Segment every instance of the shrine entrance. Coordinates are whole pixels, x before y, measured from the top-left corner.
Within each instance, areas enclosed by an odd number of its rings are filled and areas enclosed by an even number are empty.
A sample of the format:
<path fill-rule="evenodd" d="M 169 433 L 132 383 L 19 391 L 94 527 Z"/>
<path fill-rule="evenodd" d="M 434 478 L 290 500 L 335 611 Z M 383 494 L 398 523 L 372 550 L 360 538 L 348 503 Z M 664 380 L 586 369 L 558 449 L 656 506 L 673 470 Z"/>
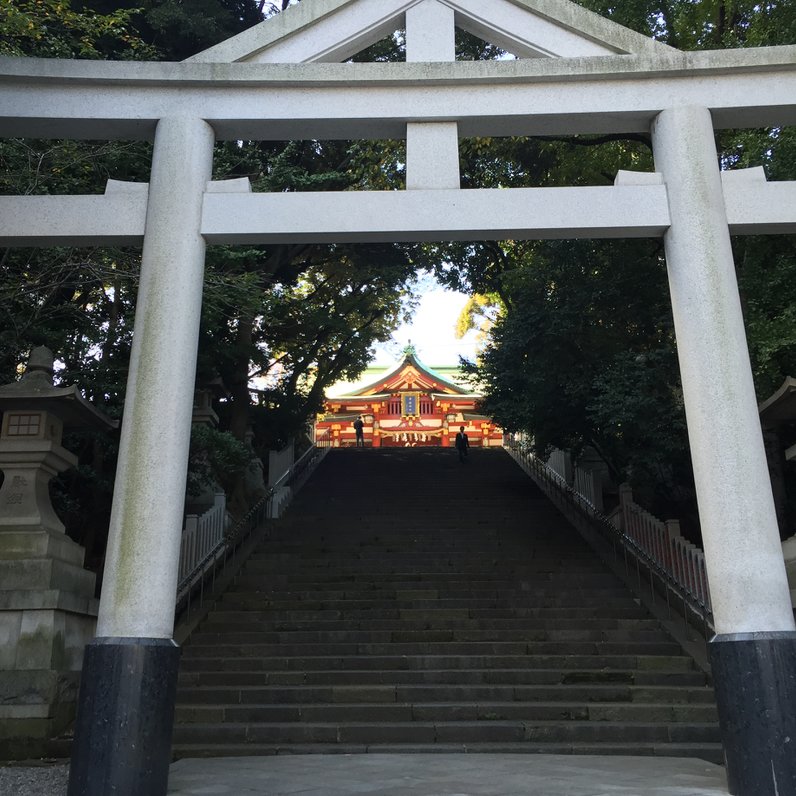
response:
<path fill-rule="evenodd" d="M 463 427 L 472 446 L 481 447 L 502 445 L 502 433 L 492 420 L 478 411 L 479 395 L 443 377 L 419 361 L 412 345 L 405 348 L 403 360 L 393 369 L 348 392 L 327 398 L 324 412 L 315 423 L 316 440 L 320 435 L 328 435 L 333 447 L 356 446 L 354 423 L 359 417 L 363 422 L 364 447 L 453 447 L 457 431 Z"/>
<path fill-rule="evenodd" d="M 600 237 L 659 237 L 664 243 L 717 637 L 710 643 L 732 792 L 759 795 L 796 791 L 796 759 L 786 742 L 796 736 L 796 634 L 763 446 L 730 245 L 730 234 L 796 232 L 796 183 L 768 183 L 760 169 L 721 174 L 714 141 L 714 129 L 787 125 L 796 123 L 796 47 L 682 53 L 616 25 L 565 0 L 308 0 L 181 64 L 6 59 L 0 61 L 0 134 L 5 136 L 155 140 L 149 186 L 109 182 L 105 196 L 25 196 L 0 198 L 2 245 L 142 245 L 139 297 L 97 639 L 86 650 L 70 793 L 105 793 L 136 770 L 141 793 L 164 793 L 179 650 L 171 639 L 206 243 L 405 241 Z M 618 174 L 614 186 L 464 190 L 459 185 L 458 137 L 467 136 L 625 133 L 651 134 L 656 172 Z M 210 181 L 214 140 L 279 140 L 404 138 L 406 142 L 406 191 L 252 194 L 248 180 Z M 518 55 L 520 61 L 454 63 L 456 25 Z M 398 28 L 406 29 L 406 64 L 340 63 Z"/>

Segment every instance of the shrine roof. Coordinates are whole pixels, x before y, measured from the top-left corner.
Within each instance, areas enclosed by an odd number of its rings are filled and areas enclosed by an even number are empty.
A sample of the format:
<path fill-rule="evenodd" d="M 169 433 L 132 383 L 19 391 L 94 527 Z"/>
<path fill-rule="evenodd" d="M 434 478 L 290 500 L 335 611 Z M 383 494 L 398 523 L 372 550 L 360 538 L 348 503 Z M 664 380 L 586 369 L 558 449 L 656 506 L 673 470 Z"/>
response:
<path fill-rule="evenodd" d="M 72 429 L 83 428 L 100 428 L 108 430 L 118 427 L 119 422 L 111 418 L 86 399 L 76 385 L 65 387 L 53 385 L 53 354 L 48 348 L 41 346 L 32 350 L 25 373 L 20 380 L 0 386 L 0 411 L 48 411 L 60 418 L 66 428 Z"/>
<path fill-rule="evenodd" d="M 338 423 L 348 421 L 352 422 L 363 413 L 357 412 L 347 412 L 338 414 L 330 413 L 325 413 L 319 417 L 318 422 L 333 422 Z"/>
<path fill-rule="evenodd" d="M 467 399 L 480 400 L 483 396 L 479 393 L 469 393 L 463 392 L 456 395 L 455 398 Z M 431 394 L 432 398 L 439 399 L 448 398 L 452 397 L 450 393 L 446 393 L 432 392 Z"/>
<path fill-rule="evenodd" d="M 366 399 L 371 400 L 371 399 L 386 400 L 393 394 L 385 391 L 385 393 L 374 394 L 370 394 L 363 396 L 357 393 L 344 394 L 327 397 L 327 401 L 331 403 L 362 402 Z"/>
<path fill-rule="evenodd" d="M 416 354 L 411 350 L 406 352 L 402 361 L 372 382 L 352 391 L 346 395 L 338 396 L 328 399 L 337 402 L 344 400 L 370 398 L 382 399 L 402 389 L 416 389 L 446 396 L 452 395 L 464 397 L 481 397 L 472 394 L 441 375 L 420 361 Z"/>
<path fill-rule="evenodd" d="M 492 418 L 480 413 L 466 412 L 462 412 L 462 416 L 467 420 L 479 420 L 483 421 L 494 422 Z"/>

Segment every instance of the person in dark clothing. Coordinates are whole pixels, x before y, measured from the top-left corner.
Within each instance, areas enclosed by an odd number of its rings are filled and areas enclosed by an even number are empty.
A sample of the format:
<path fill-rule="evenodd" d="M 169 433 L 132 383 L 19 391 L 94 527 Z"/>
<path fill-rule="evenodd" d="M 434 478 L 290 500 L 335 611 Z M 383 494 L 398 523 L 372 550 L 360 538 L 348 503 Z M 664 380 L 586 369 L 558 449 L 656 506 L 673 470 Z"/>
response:
<path fill-rule="evenodd" d="M 356 438 L 356 447 L 364 447 L 364 424 L 361 416 L 357 416 L 357 417 L 353 424 L 355 430 Z"/>
<path fill-rule="evenodd" d="M 456 436 L 455 441 L 455 447 L 457 448 L 460 462 L 464 462 L 468 456 L 469 442 L 467 434 L 465 432 L 465 427 L 461 426 L 459 431 Z"/>

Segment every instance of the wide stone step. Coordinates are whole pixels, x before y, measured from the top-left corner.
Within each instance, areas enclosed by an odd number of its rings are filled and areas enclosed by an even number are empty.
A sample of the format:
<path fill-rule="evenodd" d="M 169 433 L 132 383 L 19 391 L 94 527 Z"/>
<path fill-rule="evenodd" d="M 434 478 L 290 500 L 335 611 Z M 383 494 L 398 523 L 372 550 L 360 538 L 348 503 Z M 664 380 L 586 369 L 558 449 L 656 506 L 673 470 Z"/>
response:
<path fill-rule="evenodd" d="M 531 580 L 496 572 L 493 579 L 481 579 L 476 583 L 468 584 L 459 573 L 456 580 L 444 581 L 436 577 L 408 578 L 405 573 L 378 573 L 372 581 L 373 574 L 353 574 L 349 579 L 338 572 L 334 579 L 322 580 L 314 573 L 303 572 L 281 582 L 266 574 L 259 574 L 255 577 L 237 580 L 230 593 L 255 595 L 270 594 L 276 599 L 376 599 L 389 600 L 410 598 L 407 592 L 420 592 L 430 596 L 415 599 L 456 599 L 491 598 L 502 595 L 513 598 L 519 594 L 529 594 L 534 596 L 561 595 L 593 590 L 615 595 L 630 596 L 617 581 L 607 580 L 592 585 L 578 580 L 563 579 L 559 582 L 545 575 Z M 473 571 L 472 578 L 483 574 Z"/>
<path fill-rule="evenodd" d="M 366 559 L 354 553 L 348 553 L 335 562 L 327 555 L 322 555 L 315 559 L 304 557 L 283 556 L 275 558 L 271 556 L 259 563 L 249 560 L 241 576 L 247 578 L 252 574 L 266 573 L 278 583 L 295 578 L 316 576 L 321 583 L 332 581 L 336 578 L 342 581 L 348 576 L 355 573 L 375 572 L 380 575 L 383 566 L 395 571 L 390 574 L 390 582 L 402 578 L 409 580 L 421 580 L 430 575 L 444 583 L 457 583 L 465 580 L 460 572 L 450 572 L 448 564 L 452 556 L 419 555 L 407 562 L 404 570 L 397 569 L 402 561 L 381 549 L 380 554 Z M 489 582 L 504 579 L 513 574 L 519 580 L 563 580 L 565 575 L 570 575 L 577 580 L 600 582 L 615 579 L 614 575 L 592 562 L 572 565 L 566 561 L 542 561 L 531 557 L 526 563 L 523 558 L 512 559 L 510 554 L 497 559 L 482 552 L 474 552 L 463 557 L 461 562 L 478 570 L 478 581 Z M 434 565 L 437 561 L 445 563 L 439 569 Z M 493 559 L 485 564 L 483 560 L 485 555 Z M 515 555 L 528 555 L 527 550 Z"/>
<path fill-rule="evenodd" d="M 210 649 L 207 655 L 187 655 L 191 648 L 186 648 L 181 663 L 184 671 L 226 670 L 231 671 L 304 671 L 351 670 L 420 670 L 523 669 L 592 670 L 596 669 L 646 671 L 694 671 L 694 661 L 683 655 L 581 655 L 567 654 L 559 655 L 477 655 L 471 654 L 421 655 L 319 656 L 306 657 L 294 655 L 268 657 L 260 655 L 237 654 L 231 657 L 220 655 L 217 648 Z"/>
<path fill-rule="evenodd" d="M 360 688 L 386 684 L 393 688 L 400 685 L 428 685 L 445 684 L 466 685 L 555 686 L 562 685 L 568 688 L 585 685 L 589 694 L 604 694 L 606 689 L 619 689 L 610 693 L 643 694 L 652 689 L 645 701 L 656 701 L 655 692 L 663 692 L 662 698 L 673 702 L 713 702 L 713 690 L 705 686 L 705 675 L 697 670 L 677 671 L 655 670 L 646 671 L 611 669 L 590 669 L 568 670 L 560 668 L 548 669 L 436 669 L 318 670 L 254 670 L 236 669 L 227 665 L 225 659 L 208 659 L 208 668 L 196 669 L 184 666 L 180 671 L 181 688 L 225 686 L 236 689 L 245 686 L 279 686 L 279 693 L 290 687 L 341 686 Z M 203 661 L 193 661 L 195 666 Z"/>
<path fill-rule="evenodd" d="M 183 723 L 175 725 L 174 738 L 175 744 L 204 742 L 271 743 L 374 743 L 539 742 L 600 742 L 719 743 L 718 726 L 714 723 L 691 723 L 687 724 L 660 722 L 569 721 L 477 720 L 473 721 L 432 721 L 329 723 L 313 722 L 285 722 L 263 723 L 255 722 Z"/>
<path fill-rule="evenodd" d="M 263 611 L 258 603 L 257 610 L 250 612 L 253 620 L 261 617 L 277 622 L 312 621 L 335 621 L 344 620 L 348 623 L 365 620 L 378 621 L 439 622 L 477 620 L 488 621 L 498 619 L 512 620 L 533 619 L 541 617 L 583 617 L 596 616 L 594 609 L 583 606 L 562 608 L 546 608 L 542 606 L 523 608 L 426 609 L 420 610 L 394 607 L 389 609 L 366 609 L 350 610 L 343 612 L 339 610 L 296 610 Z M 608 618 L 625 618 L 635 615 L 638 609 L 632 605 L 613 608 L 606 608 L 600 613 Z M 247 613 L 239 607 L 233 607 L 231 611 L 227 610 L 219 611 L 218 615 L 239 615 Z M 216 614 L 211 617 L 212 622 Z"/>
<path fill-rule="evenodd" d="M 389 622 L 397 625 L 411 627 L 419 623 L 438 622 L 447 628 L 452 622 L 467 623 L 486 623 L 490 626 L 497 626 L 501 623 L 519 623 L 521 627 L 526 622 L 535 622 L 551 623 L 555 626 L 566 627 L 569 622 L 601 627 L 600 622 L 632 622 L 636 620 L 657 625 L 656 620 L 649 619 L 649 614 L 631 602 L 621 608 L 614 609 L 609 612 L 594 606 L 534 608 L 526 608 L 515 611 L 508 609 L 487 609 L 468 612 L 468 617 L 452 618 L 446 615 L 438 616 L 433 614 L 421 619 L 409 619 L 397 616 L 398 608 L 376 615 L 370 612 L 348 612 L 345 617 L 347 625 L 363 623 L 385 626 Z M 339 612 L 280 612 L 278 617 L 270 610 L 230 610 L 216 608 L 201 627 L 216 625 L 227 626 L 235 623 L 252 624 L 262 623 L 275 624 L 286 622 L 318 624 L 325 626 L 338 623 L 342 616 Z M 289 620 L 282 616 L 286 613 L 290 615 Z"/>
<path fill-rule="evenodd" d="M 581 592 L 576 591 L 552 595 L 546 594 L 528 595 L 515 599 L 455 599 L 417 600 L 398 603 L 394 600 L 352 600 L 272 601 L 265 593 L 228 593 L 221 599 L 221 606 L 227 610 L 231 609 L 244 610 L 248 608 L 259 611 L 267 608 L 273 612 L 272 616 L 303 614 L 311 612 L 336 611 L 342 616 L 357 616 L 357 612 L 383 612 L 387 616 L 400 612 L 400 616 L 411 619 L 414 611 L 417 618 L 422 618 L 420 612 L 429 612 L 429 617 L 446 610 L 452 618 L 476 618 L 484 615 L 484 611 L 504 611 L 508 615 L 523 616 L 523 611 L 549 607 L 579 607 L 598 601 L 603 607 L 604 614 L 611 615 L 612 609 L 627 607 L 629 599 L 620 593 L 604 594 L 589 590 Z"/>
<path fill-rule="evenodd" d="M 268 566 L 275 563 L 292 562 L 302 566 L 305 562 L 322 567 L 333 568 L 351 566 L 353 562 L 365 561 L 369 563 L 384 564 L 385 554 L 393 564 L 405 561 L 413 565 L 418 562 L 438 560 L 443 561 L 453 558 L 467 559 L 467 563 L 473 563 L 474 558 L 483 558 L 494 563 L 527 568 L 534 571 L 540 567 L 560 571 L 564 558 L 545 557 L 538 560 L 529 559 L 527 565 L 523 559 L 513 562 L 503 556 L 497 557 L 501 553 L 518 553 L 524 556 L 529 552 L 528 545 L 520 540 L 516 543 L 504 543 L 498 534 L 473 537 L 474 542 L 455 541 L 451 538 L 459 532 L 455 527 L 418 540 L 401 537 L 388 542 L 380 541 L 353 544 L 340 540 L 332 540 L 324 546 L 319 547 L 311 542 L 289 548 L 270 546 L 267 556 L 253 556 L 251 560 L 253 566 Z"/>
<path fill-rule="evenodd" d="M 674 656 L 681 652 L 679 646 L 672 641 L 592 642 L 562 641 L 558 642 L 536 641 L 477 641 L 461 642 L 409 642 L 367 643 L 241 644 L 224 643 L 186 646 L 183 650 L 183 657 L 208 656 L 234 657 L 315 656 L 417 656 L 440 655 L 517 655 L 540 656 L 560 655 L 587 656 L 619 655 Z"/>
<path fill-rule="evenodd" d="M 237 678 L 235 683 L 222 682 L 220 688 L 208 683 L 191 686 L 181 681 L 178 698 L 182 705 L 217 705 L 250 704 L 267 705 L 328 703 L 333 704 L 457 703 L 512 702 L 540 704 L 550 702 L 580 702 L 582 707 L 592 703 L 628 703 L 649 707 L 654 705 L 668 708 L 691 706 L 709 709 L 711 718 L 716 714 L 711 690 L 704 688 L 683 688 L 593 684 L 519 685 L 506 684 L 478 685 L 467 683 L 424 685 L 379 685 L 315 686 L 307 685 L 285 686 L 269 686 L 262 683 L 262 674 L 253 673 L 251 678 Z"/>
<path fill-rule="evenodd" d="M 176 744 L 173 751 L 177 757 L 215 757 L 268 756 L 280 754 L 406 754 L 429 753 L 512 754 L 654 756 L 679 757 L 694 757 L 720 765 L 724 763 L 722 746 L 717 743 L 601 743 L 596 745 L 588 742 L 578 743 L 541 743 L 537 742 L 497 743 L 463 743 L 403 744 L 397 743 L 345 744 L 296 744 L 278 743 L 274 744 L 246 743 L 217 744 L 211 743 Z"/>
<path fill-rule="evenodd" d="M 657 630 L 663 633 L 656 619 L 634 619 L 603 617 L 563 618 L 534 618 L 478 620 L 468 619 L 452 620 L 448 619 L 428 620 L 363 620 L 342 622 L 336 619 L 322 620 L 271 621 L 246 619 L 246 615 L 224 611 L 224 617 L 214 613 L 212 619 L 202 623 L 201 632 L 192 635 L 192 641 L 207 634 L 301 631 L 335 631 L 340 630 L 389 631 L 454 630 L 504 630 L 521 632 L 532 630 L 559 630 L 563 631 L 584 629 L 595 630 Z"/>
<path fill-rule="evenodd" d="M 429 561 L 446 561 L 454 557 L 469 565 L 473 565 L 480 561 L 483 574 L 487 577 L 495 567 L 530 572 L 560 572 L 570 564 L 574 574 L 607 574 L 607 570 L 600 566 L 585 550 L 581 556 L 575 551 L 570 557 L 566 547 L 555 548 L 549 545 L 535 548 L 526 536 L 506 544 L 497 533 L 482 537 L 478 544 L 451 544 L 450 537 L 459 532 L 455 528 L 432 537 L 426 537 L 420 542 L 404 539 L 398 540 L 394 543 L 367 542 L 348 543 L 342 538 L 335 539 L 320 547 L 311 539 L 300 542 L 292 549 L 279 548 L 272 539 L 266 552 L 253 553 L 247 563 L 253 570 L 271 569 L 278 570 L 278 565 L 289 563 L 301 568 L 309 567 L 332 571 L 360 566 L 363 561 L 379 567 L 387 563 L 392 565 L 407 562 L 406 572 L 410 573 Z"/>
<path fill-rule="evenodd" d="M 251 723 L 320 722 L 325 723 L 370 722 L 385 723 L 408 722 L 450 722 L 519 720 L 524 721 L 578 721 L 634 723 L 667 722 L 711 723 L 717 720 L 715 705 L 616 704 L 612 703 L 479 701 L 426 703 L 416 702 L 330 704 L 326 703 L 232 704 L 182 704 L 176 710 L 176 720 L 181 723 Z"/>
<path fill-rule="evenodd" d="M 324 562 L 312 569 L 300 568 L 287 569 L 285 563 L 269 562 L 273 565 L 266 568 L 249 561 L 241 578 L 252 572 L 269 584 L 279 585 L 290 584 L 351 584 L 356 581 L 366 579 L 366 568 L 360 565 L 350 566 L 343 564 L 336 566 Z M 498 567 L 478 568 L 476 578 L 480 582 L 504 582 L 508 579 L 531 580 L 551 574 L 567 571 L 568 564 L 562 561 L 555 564 L 527 565 L 505 562 Z M 431 581 L 435 584 L 457 584 L 467 581 L 460 572 L 440 571 L 416 566 L 405 569 L 379 573 L 378 583 L 411 588 Z M 577 575 L 607 574 L 593 562 L 590 567 L 574 567 L 571 574 Z"/>
<path fill-rule="evenodd" d="M 311 568 L 299 566 L 291 562 L 274 563 L 274 572 L 248 568 L 241 576 L 241 582 L 261 586 L 300 585 L 303 589 L 314 584 L 324 587 L 334 584 L 344 585 L 358 581 L 364 583 L 380 583 L 386 587 L 405 582 L 430 583 L 441 585 L 448 583 L 457 584 L 469 575 L 484 581 L 503 582 L 507 580 L 526 581 L 536 580 L 537 584 L 564 587 L 568 579 L 557 573 L 565 572 L 564 564 L 554 572 L 532 570 L 508 564 L 494 565 L 487 568 L 468 558 L 466 562 L 446 561 L 438 564 L 432 561 L 414 562 L 403 564 L 386 560 L 381 565 L 359 562 L 355 565 Z M 618 586 L 618 581 L 612 577 L 600 577 L 595 586 Z M 280 582 L 279 573 L 291 572 L 291 577 Z M 589 575 L 582 574 L 582 587 L 590 586 L 587 582 Z M 578 584 L 579 575 L 575 573 L 573 582 Z M 446 580 L 442 575 L 452 576 Z"/>
<path fill-rule="evenodd" d="M 568 593 L 579 590 L 604 589 L 625 595 L 625 591 L 613 581 L 604 580 L 597 584 L 588 584 L 581 580 L 568 580 L 565 586 L 556 584 L 549 579 L 526 582 L 499 580 L 475 583 L 469 586 L 465 583 L 456 582 L 431 589 L 421 583 L 411 587 L 385 587 L 384 582 L 368 583 L 360 581 L 356 584 L 320 584 L 299 588 L 294 582 L 291 589 L 282 589 L 260 577 L 252 578 L 240 578 L 231 593 L 264 595 L 276 602 L 288 600 L 373 600 L 388 601 L 458 599 L 512 599 L 547 595 L 560 590 Z"/>
<path fill-rule="evenodd" d="M 563 629 L 559 630 L 543 629 L 451 629 L 397 630 L 373 630 L 343 629 L 323 631 L 297 630 L 240 632 L 198 632 L 191 638 L 191 646 L 207 646 L 220 644 L 251 645 L 274 644 L 369 644 L 447 642 L 520 642 L 524 641 L 545 642 L 661 642 L 671 646 L 671 642 L 661 629 Z"/>
<path fill-rule="evenodd" d="M 259 611 L 268 608 L 274 616 L 279 616 L 281 612 L 337 611 L 342 619 L 352 616 L 357 616 L 357 612 L 379 611 L 392 612 L 399 611 L 401 618 L 412 619 L 413 613 L 420 619 L 427 611 L 432 618 L 436 612 L 447 611 L 451 618 L 470 618 L 470 612 L 502 610 L 522 617 L 522 611 L 540 607 L 557 606 L 567 607 L 587 604 L 589 595 L 594 599 L 600 599 L 601 595 L 594 592 L 572 593 L 561 596 L 519 594 L 514 597 L 467 598 L 409 599 L 404 600 L 358 599 L 275 600 L 265 593 L 228 594 L 222 602 L 223 608 L 252 609 Z M 606 595 L 604 600 L 605 606 L 603 615 L 611 616 L 611 605 L 621 607 L 627 603 L 620 599 L 612 600 L 610 595 Z"/>

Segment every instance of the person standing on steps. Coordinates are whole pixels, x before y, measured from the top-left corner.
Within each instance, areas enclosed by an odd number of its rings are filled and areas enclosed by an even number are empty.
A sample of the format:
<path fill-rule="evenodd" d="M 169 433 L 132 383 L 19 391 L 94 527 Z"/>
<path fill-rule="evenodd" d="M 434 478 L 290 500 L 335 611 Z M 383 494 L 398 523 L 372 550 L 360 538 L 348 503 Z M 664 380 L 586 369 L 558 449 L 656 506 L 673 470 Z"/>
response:
<path fill-rule="evenodd" d="M 364 447 L 364 424 L 361 416 L 357 416 L 357 417 L 353 423 L 353 426 L 355 430 L 356 438 L 356 447 Z"/>
<path fill-rule="evenodd" d="M 468 455 L 469 443 L 468 437 L 465 431 L 465 427 L 460 425 L 460 429 L 455 438 L 455 447 L 457 448 L 459 456 L 459 461 L 462 462 L 466 461 Z"/>

